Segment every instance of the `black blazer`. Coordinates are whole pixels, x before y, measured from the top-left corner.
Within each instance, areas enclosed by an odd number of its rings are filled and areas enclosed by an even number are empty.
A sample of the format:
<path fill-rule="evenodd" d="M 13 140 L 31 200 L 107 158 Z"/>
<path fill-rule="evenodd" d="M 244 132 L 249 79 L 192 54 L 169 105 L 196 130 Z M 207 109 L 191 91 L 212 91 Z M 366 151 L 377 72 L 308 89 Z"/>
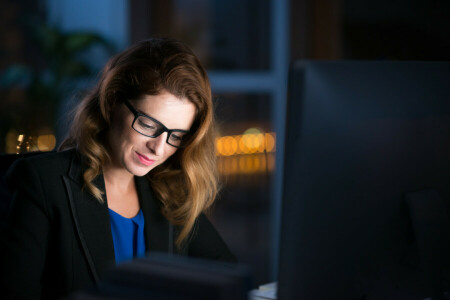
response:
<path fill-rule="evenodd" d="M 54 298 L 68 295 L 72 291 L 97 284 L 104 277 L 106 269 L 116 264 L 106 196 L 103 205 L 83 188 L 81 156 L 73 149 L 66 151 L 41 155 L 16 161 L 7 174 L 7 182 L 12 193 L 12 200 L 5 227 L 0 239 L 0 293 L 33 298 Z M 161 213 L 160 203 L 153 194 L 147 179 L 143 177 L 135 177 L 141 209 L 144 213 L 146 246 L 149 251 L 170 252 L 209 259 L 231 262 L 237 261 L 205 215 L 201 214 L 198 218 L 190 237 L 182 249 L 174 248 L 174 241 L 178 228 L 171 225 Z M 94 181 L 95 186 L 105 191 L 103 175 L 99 175 Z"/>

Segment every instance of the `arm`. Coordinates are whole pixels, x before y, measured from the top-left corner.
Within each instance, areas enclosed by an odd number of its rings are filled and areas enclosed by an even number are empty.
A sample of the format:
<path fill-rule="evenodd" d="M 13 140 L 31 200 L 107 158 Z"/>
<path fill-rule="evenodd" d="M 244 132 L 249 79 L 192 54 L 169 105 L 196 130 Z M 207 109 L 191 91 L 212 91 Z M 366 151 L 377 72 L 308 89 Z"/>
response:
<path fill-rule="evenodd" d="M 41 279 L 44 268 L 50 228 L 47 210 L 40 177 L 31 164 L 26 160 L 18 160 L 11 168 L 7 175 L 7 182 L 12 195 L 12 200 L 4 229 L 0 237 L 0 291 L 4 295 L 19 297 L 32 297 L 41 298 Z"/>
<path fill-rule="evenodd" d="M 229 249 L 207 217 L 203 214 L 200 214 L 196 221 L 190 240 L 188 251 L 188 256 L 198 257 L 208 259 L 216 260 L 233 263 L 237 263 L 237 259 Z"/>

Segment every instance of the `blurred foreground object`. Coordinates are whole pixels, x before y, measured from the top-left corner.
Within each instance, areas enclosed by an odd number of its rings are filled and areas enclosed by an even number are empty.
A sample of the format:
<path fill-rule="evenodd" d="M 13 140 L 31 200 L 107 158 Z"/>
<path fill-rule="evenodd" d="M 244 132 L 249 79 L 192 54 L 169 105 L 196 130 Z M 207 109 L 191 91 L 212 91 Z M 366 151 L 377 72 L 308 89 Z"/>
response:
<path fill-rule="evenodd" d="M 87 290 L 76 293 L 72 299 L 103 299 L 107 298 L 122 299 L 169 299 L 173 300 L 180 299 L 187 300 L 191 299 L 200 300 L 204 299 L 225 300 L 242 300 L 247 299 L 247 294 L 251 287 L 250 272 L 246 267 L 239 265 L 222 263 L 179 256 L 160 254 L 151 254 L 150 256 L 121 264 L 112 270 L 105 280 L 99 284 L 98 289 Z"/>

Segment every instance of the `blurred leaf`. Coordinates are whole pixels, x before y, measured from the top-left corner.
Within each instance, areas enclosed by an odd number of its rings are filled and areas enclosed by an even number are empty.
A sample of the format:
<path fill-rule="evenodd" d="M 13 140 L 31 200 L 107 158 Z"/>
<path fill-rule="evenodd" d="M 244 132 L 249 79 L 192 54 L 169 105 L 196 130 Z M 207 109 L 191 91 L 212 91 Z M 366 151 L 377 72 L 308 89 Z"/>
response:
<path fill-rule="evenodd" d="M 28 67 L 24 65 L 13 65 L 6 69 L 0 76 L 0 88 L 5 89 L 17 85 L 23 88 L 27 87 L 30 84 L 32 76 L 32 70 Z"/>
<path fill-rule="evenodd" d="M 61 46 L 62 38 L 61 33 L 56 29 L 41 25 L 35 29 L 35 35 L 36 43 L 38 44 L 45 55 L 52 59 L 53 58 L 58 55 L 61 50 Z"/>
<path fill-rule="evenodd" d="M 91 74 L 91 71 L 86 64 L 81 62 L 75 61 L 67 61 L 61 65 L 60 74 L 61 75 L 71 77 L 76 77 L 87 76 Z"/>
<path fill-rule="evenodd" d="M 31 102 L 40 103 L 42 104 L 50 102 L 51 103 L 57 101 L 58 101 L 59 96 L 58 92 L 55 88 L 54 86 L 45 83 L 37 79 L 31 86 L 29 90 L 28 89 L 28 94 Z"/>
<path fill-rule="evenodd" d="M 110 48 L 111 46 L 105 39 L 100 36 L 96 34 L 88 33 L 80 33 L 75 32 L 73 33 L 69 33 L 65 35 L 64 43 L 64 47 L 68 53 L 72 54 L 75 53 L 86 50 L 91 47 L 95 45 L 102 45 L 103 47 Z"/>

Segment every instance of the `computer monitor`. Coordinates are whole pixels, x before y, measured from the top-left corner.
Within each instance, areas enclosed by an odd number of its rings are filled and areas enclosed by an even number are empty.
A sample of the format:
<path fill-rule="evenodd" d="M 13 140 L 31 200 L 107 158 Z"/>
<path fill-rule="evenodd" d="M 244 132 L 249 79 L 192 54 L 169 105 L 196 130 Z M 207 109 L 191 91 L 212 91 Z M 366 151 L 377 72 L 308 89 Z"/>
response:
<path fill-rule="evenodd" d="M 287 112 L 282 216 L 279 273 L 279 299 L 423 299 L 440 293 L 447 289 L 444 281 L 444 262 L 450 254 L 447 247 L 450 236 L 448 217 L 450 193 L 450 62 L 329 61 L 303 61 L 293 64 L 290 71 Z"/>

